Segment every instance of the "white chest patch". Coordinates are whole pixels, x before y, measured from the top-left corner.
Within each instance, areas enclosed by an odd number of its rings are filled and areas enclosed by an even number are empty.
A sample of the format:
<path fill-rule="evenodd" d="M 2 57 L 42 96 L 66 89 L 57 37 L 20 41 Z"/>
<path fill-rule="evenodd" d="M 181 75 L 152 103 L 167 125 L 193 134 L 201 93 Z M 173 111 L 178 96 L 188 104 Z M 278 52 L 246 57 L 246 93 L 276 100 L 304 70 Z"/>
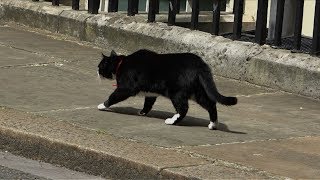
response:
<path fill-rule="evenodd" d="M 165 124 L 170 125 L 174 124 L 176 121 L 180 116 L 180 114 L 176 114 L 171 118 L 169 118 L 165 120 Z"/>
<path fill-rule="evenodd" d="M 162 95 L 156 93 L 146 92 L 140 91 L 137 95 L 137 96 L 146 97 L 157 97 Z"/>

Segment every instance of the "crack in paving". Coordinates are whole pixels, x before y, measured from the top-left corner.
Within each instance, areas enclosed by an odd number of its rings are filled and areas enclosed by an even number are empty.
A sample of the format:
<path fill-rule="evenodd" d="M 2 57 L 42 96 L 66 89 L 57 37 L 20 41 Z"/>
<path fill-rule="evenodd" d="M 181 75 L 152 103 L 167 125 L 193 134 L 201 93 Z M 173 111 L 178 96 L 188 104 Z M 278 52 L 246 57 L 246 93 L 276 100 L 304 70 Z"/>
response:
<path fill-rule="evenodd" d="M 236 97 L 253 97 L 260 96 L 269 95 L 282 94 L 282 92 L 278 91 L 274 92 L 261 93 L 246 95 L 236 95 Z"/>
<path fill-rule="evenodd" d="M 0 66 L 0 68 L 6 69 L 11 68 L 21 68 L 36 67 L 43 67 L 51 65 L 55 65 L 56 67 L 60 67 L 64 64 L 62 64 L 63 62 L 41 62 L 37 63 L 32 63 L 24 64 L 10 65 Z"/>
<path fill-rule="evenodd" d="M 55 109 L 44 111 L 40 111 L 28 112 L 30 113 L 39 114 L 44 113 L 48 113 L 61 112 L 74 111 L 79 110 L 92 109 L 97 107 L 95 106 L 85 106 L 87 107 L 83 107 L 69 108 Z"/>
<path fill-rule="evenodd" d="M 164 147 L 158 146 L 165 149 L 171 149 L 182 150 L 183 148 L 194 147 L 208 147 L 228 145 L 239 144 L 253 143 L 258 142 L 278 141 L 285 140 L 299 139 L 306 138 L 315 137 L 313 136 L 298 136 L 296 137 L 280 138 L 268 139 L 252 140 L 244 141 L 234 142 L 230 142 L 214 144 L 210 144 L 194 145 L 181 146 L 171 147 Z"/>
<path fill-rule="evenodd" d="M 72 61 L 57 57 L 43 53 L 29 50 L 22 48 L 17 47 L 10 45 L 5 44 L 0 42 L 0 46 L 10 48 L 17 50 L 18 50 L 30 53 L 36 55 L 40 57 L 43 57 L 53 59 L 55 59 L 58 60 L 53 62 L 71 62 L 76 61 L 78 60 L 74 60 Z M 47 63 L 52 63 L 50 62 L 44 62 Z"/>

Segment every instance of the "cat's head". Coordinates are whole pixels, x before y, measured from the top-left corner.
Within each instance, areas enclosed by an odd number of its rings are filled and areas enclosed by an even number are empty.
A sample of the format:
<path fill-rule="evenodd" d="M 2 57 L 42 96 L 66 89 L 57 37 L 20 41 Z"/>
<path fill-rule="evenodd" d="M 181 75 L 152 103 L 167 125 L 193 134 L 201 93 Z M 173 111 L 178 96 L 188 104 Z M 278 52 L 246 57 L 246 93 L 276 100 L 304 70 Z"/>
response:
<path fill-rule="evenodd" d="M 107 55 L 102 54 L 102 59 L 98 66 L 98 75 L 101 77 L 109 79 L 114 79 L 114 66 L 117 56 L 116 52 L 112 50 L 110 56 L 105 56 Z"/>

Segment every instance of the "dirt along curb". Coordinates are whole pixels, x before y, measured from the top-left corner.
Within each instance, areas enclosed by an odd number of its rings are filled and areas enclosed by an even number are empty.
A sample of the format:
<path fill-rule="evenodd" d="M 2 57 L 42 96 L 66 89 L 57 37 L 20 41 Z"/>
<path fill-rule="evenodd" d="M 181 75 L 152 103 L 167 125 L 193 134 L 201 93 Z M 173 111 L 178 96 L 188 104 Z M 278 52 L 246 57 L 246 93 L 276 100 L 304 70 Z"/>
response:
<path fill-rule="evenodd" d="M 146 23 L 146 18 L 141 16 L 137 17 L 128 17 L 124 14 L 118 13 L 114 13 L 93 15 L 89 14 L 85 11 L 73 11 L 71 7 L 65 6 L 53 7 L 49 2 L 35 2 L 20 0 L 0 0 L 0 16 L 3 21 L 14 21 L 29 26 L 69 35 L 79 38 L 80 40 L 93 42 L 100 47 L 120 47 L 126 49 L 130 52 L 141 48 L 145 48 L 161 52 L 192 52 L 201 56 L 212 68 L 215 74 L 226 77 L 250 82 L 256 84 L 307 96 L 318 99 L 320 98 L 320 59 L 306 54 L 295 53 L 285 50 L 272 49 L 270 46 L 260 46 L 253 43 L 234 41 L 218 36 L 214 36 L 208 33 L 198 31 L 194 31 L 184 28 L 172 26 L 168 26 L 163 23 Z"/>

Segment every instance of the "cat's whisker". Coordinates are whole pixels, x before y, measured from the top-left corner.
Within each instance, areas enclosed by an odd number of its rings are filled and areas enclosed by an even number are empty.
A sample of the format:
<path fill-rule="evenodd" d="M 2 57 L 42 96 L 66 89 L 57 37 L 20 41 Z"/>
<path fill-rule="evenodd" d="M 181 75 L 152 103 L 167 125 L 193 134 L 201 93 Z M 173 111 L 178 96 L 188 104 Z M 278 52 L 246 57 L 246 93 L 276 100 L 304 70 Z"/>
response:
<path fill-rule="evenodd" d="M 99 83 L 100 84 L 101 84 L 101 80 L 102 78 L 97 70 L 97 79 Z"/>

